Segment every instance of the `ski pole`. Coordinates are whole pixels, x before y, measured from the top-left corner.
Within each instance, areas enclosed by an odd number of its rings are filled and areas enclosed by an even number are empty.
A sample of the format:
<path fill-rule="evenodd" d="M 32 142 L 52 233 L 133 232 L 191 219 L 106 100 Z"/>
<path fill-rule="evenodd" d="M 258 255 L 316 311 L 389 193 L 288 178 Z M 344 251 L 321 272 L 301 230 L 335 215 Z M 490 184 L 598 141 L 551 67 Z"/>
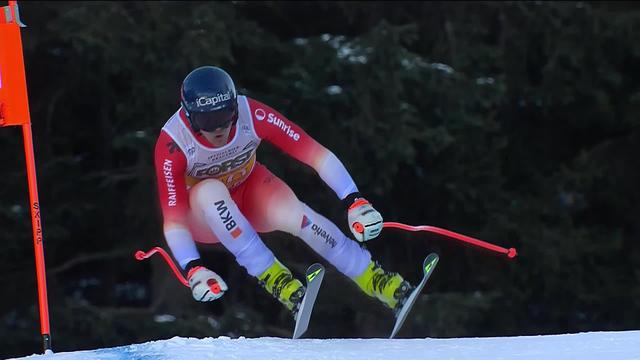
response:
<path fill-rule="evenodd" d="M 189 287 L 188 281 L 184 277 L 165 250 L 160 247 L 153 247 L 150 251 L 146 252 L 139 250 L 135 253 L 135 258 L 140 261 L 148 258 L 156 253 L 159 253 L 170 267 L 172 270 L 176 278 L 185 286 Z"/>
<path fill-rule="evenodd" d="M 432 226 L 423 225 L 417 226 L 413 226 L 395 222 L 383 222 L 383 228 L 396 228 L 408 231 L 416 232 L 421 231 L 430 232 L 446 236 L 447 237 L 472 244 L 476 246 L 491 250 L 499 253 L 506 254 L 508 258 L 512 259 L 517 256 L 517 252 L 515 248 L 511 248 L 507 249 L 493 244 L 464 235 L 448 230 Z M 353 226 L 356 231 L 361 233 L 365 230 L 361 223 L 355 223 Z"/>
<path fill-rule="evenodd" d="M 404 230 L 417 232 L 418 231 L 423 231 L 435 233 L 454 239 L 466 242 L 496 252 L 506 254 L 508 258 L 512 259 L 517 256 L 517 252 L 515 248 L 511 248 L 507 249 L 493 244 L 464 235 L 448 230 L 432 226 L 423 225 L 417 226 L 413 226 L 395 222 L 386 222 L 382 224 L 384 228 L 396 228 Z"/>
<path fill-rule="evenodd" d="M 153 247 L 150 251 L 146 252 L 139 250 L 134 254 L 135 258 L 140 261 L 144 260 L 150 257 L 156 253 L 161 254 L 163 258 L 172 270 L 176 278 L 186 287 L 190 287 L 189 283 L 184 277 L 166 251 L 160 247 Z M 210 290 L 215 294 L 220 293 L 221 289 L 218 283 L 213 279 L 213 283 L 209 284 Z"/>

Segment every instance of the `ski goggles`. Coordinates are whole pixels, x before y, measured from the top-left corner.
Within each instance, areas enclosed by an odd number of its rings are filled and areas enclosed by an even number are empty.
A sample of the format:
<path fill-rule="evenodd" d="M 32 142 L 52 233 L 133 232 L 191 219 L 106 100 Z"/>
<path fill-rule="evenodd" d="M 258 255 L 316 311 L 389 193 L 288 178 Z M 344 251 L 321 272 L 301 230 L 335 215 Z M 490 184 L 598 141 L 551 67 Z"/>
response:
<path fill-rule="evenodd" d="M 203 131 L 212 132 L 220 128 L 225 128 L 238 120 L 238 114 L 237 107 L 230 107 L 210 112 L 194 112 L 190 114 L 192 122 Z"/>

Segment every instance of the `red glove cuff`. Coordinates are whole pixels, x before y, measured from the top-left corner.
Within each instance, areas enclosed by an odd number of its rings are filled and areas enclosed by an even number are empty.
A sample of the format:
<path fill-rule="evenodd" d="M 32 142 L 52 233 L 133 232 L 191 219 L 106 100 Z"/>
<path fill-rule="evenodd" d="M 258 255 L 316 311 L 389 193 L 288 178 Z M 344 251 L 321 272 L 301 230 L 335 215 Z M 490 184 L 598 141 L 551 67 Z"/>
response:
<path fill-rule="evenodd" d="M 359 199 L 357 199 L 348 209 L 350 210 L 357 207 L 368 204 L 370 203 L 365 199 L 361 198 Z"/>
<path fill-rule="evenodd" d="M 196 266 L 192 268 L 191 268 L 188 273 L 187 275 L 187 279 L 190 279 L 193 274 L 199 270 L 205 267 L 201 266 Z"/>

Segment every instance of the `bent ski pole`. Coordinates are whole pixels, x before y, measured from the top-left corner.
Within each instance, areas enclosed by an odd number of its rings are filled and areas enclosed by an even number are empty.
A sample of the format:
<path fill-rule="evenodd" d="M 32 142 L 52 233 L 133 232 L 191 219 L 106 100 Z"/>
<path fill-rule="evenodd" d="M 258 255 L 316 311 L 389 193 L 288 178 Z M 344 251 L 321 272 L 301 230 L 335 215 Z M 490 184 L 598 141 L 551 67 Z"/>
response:
<path fill-rule="evenodd" d="M 383 228 L 396 228 L 408 231 L 416 232 L 421 231 L 436 233 L 447 237 L 465 242 L 500 253 L 505 254 L 511 259 L 517 256 L 517 252 L 515 248 L 511 248 L 507 249 L 493 244 L 451 231 L 437 227 L 424 225 L 417 226 L 413 226 L 395 222 L 383 222 Z M 362 224 L 355 222 L 353 227 L 357 232 L 361 233 L 365 230 Z"/>
<path fill-rule="evenodd" d="M 480 240 L 448 230 L 432 226 L 423 225 L 419 226 L 413 226 L 395 222 L 383 222 L 383 228 L 396 228 L 404 230 L 417 232 L 418 231 L 423 231 L 435 233 L 451 238 L 472 244 L 496 252 L 505 254 L 511 259 L 518 255 L 515 248 L 510 248 L 508 249 Z"/>
<path fill-rule="evenodd" d="M 157 253 L 161 254 L 166 263 L 167 263 L 173 272 L 176 278 L 186 287 L 190 287 L 189 283 L 184 277 L 170 257 L 166 251 L 160 247 L 153 247 L 150 251 L 146 252 L 139 250 L 134 255 L 137 260 L 141 261 L 148 258 L 154 254 Z M 215 283 L 209 285 L 211 290 L 216 294 L 220 293 L 221 290 L 219 285 L 216 281 Z"/>
<path fill-rule="evenodd" d="M 150 251 L 146 252 L 139 250 L 135 253 L 135 258 L 140 261 L 141 261 L 150 257 L 156 253 L 160 253 L 166 262 L 172 270 L 176 278 L 185 286 L 189 287 L 188 281 L 184 277 L 165 250 L 160 247 L 153 247 Z"/>

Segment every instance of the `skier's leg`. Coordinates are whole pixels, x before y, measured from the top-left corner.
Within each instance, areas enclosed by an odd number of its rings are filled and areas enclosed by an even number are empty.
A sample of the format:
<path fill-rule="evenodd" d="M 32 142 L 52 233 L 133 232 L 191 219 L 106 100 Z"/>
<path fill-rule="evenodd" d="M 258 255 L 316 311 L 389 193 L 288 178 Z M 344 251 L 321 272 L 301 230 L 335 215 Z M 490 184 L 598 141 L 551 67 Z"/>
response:
<path fill-rule="evenodd" d="M 341 272 L 350 278 L 368 295 L 379 299 L 390 308 L 394 308 L 403 297 L 407 294 L 411 287 L 399 274 L 386 271 L 381 268 L 379 264 L 371 260 L 371 254 L 360 246 L 356 241 L 348 237 L 333 223 L 325 217 L 317 213 L 304 203 L 300 202 L 289 186 L 263 166 L 258 163 L 253 171 L 257 174 L 252 180 L 252 186 L 247 187 L 243 196 L 244 212 L 258 232 L 268 232 L 278 230 L 287 232 L 300 238 L 314 250 L 332 264 Z"/>
<path fill-rule="evenodd" d="M 253 228 L 241 213 L 232 199 L 226 186 L 220 181 L 213 179 L 208 179 L 198 183 L 190 191 L 190 203 L 192 212 L 200 212 L 194 216 L 200 215 L 204 219 L 214 235 L 235 257 L 237 262 L 245 268 L 249 274 L 256 276 L 268 268 L 274 262 L 274 255 L 263 243 Z"/>
<path fill-rule="evenodd" d="M 237 204 L 232 198 L 226 186 L 220 181 L 213 179 L 207 179 L 196 184 L 190 191 L 190 203 L 195 225 L 205 222 L 213 235 L 235 256 L 237 262 L 246 269 L 248 273 L 257 278 L 265 288 L 281 302 L 291 310 L 299 303 L 304 292 L 304 287 L 300 281 L 292 277 L 291 272 L 278 261 L 266 246 L 246 218 L 240 211 Z M 212 238 L 202 230 L 202 226 L 194 226 L 208 239 Z"/>
<path fill-rule="evenodd" d="M 314 211 L 304 203 L 300 202 L 289 186 L 273 174 L 261 164 L 257 164 L 254 170 L 255 176 L 250 185 L 245 188 L 243 212 L 258 232 L 284 231 L 300 238 L 316 252 L 332 264 L 341 272 L 351 278 L 364 272 L 372 257 L 369 252 L 359 246 L 359 244 L 345 236 L 332 222 Z"/>

